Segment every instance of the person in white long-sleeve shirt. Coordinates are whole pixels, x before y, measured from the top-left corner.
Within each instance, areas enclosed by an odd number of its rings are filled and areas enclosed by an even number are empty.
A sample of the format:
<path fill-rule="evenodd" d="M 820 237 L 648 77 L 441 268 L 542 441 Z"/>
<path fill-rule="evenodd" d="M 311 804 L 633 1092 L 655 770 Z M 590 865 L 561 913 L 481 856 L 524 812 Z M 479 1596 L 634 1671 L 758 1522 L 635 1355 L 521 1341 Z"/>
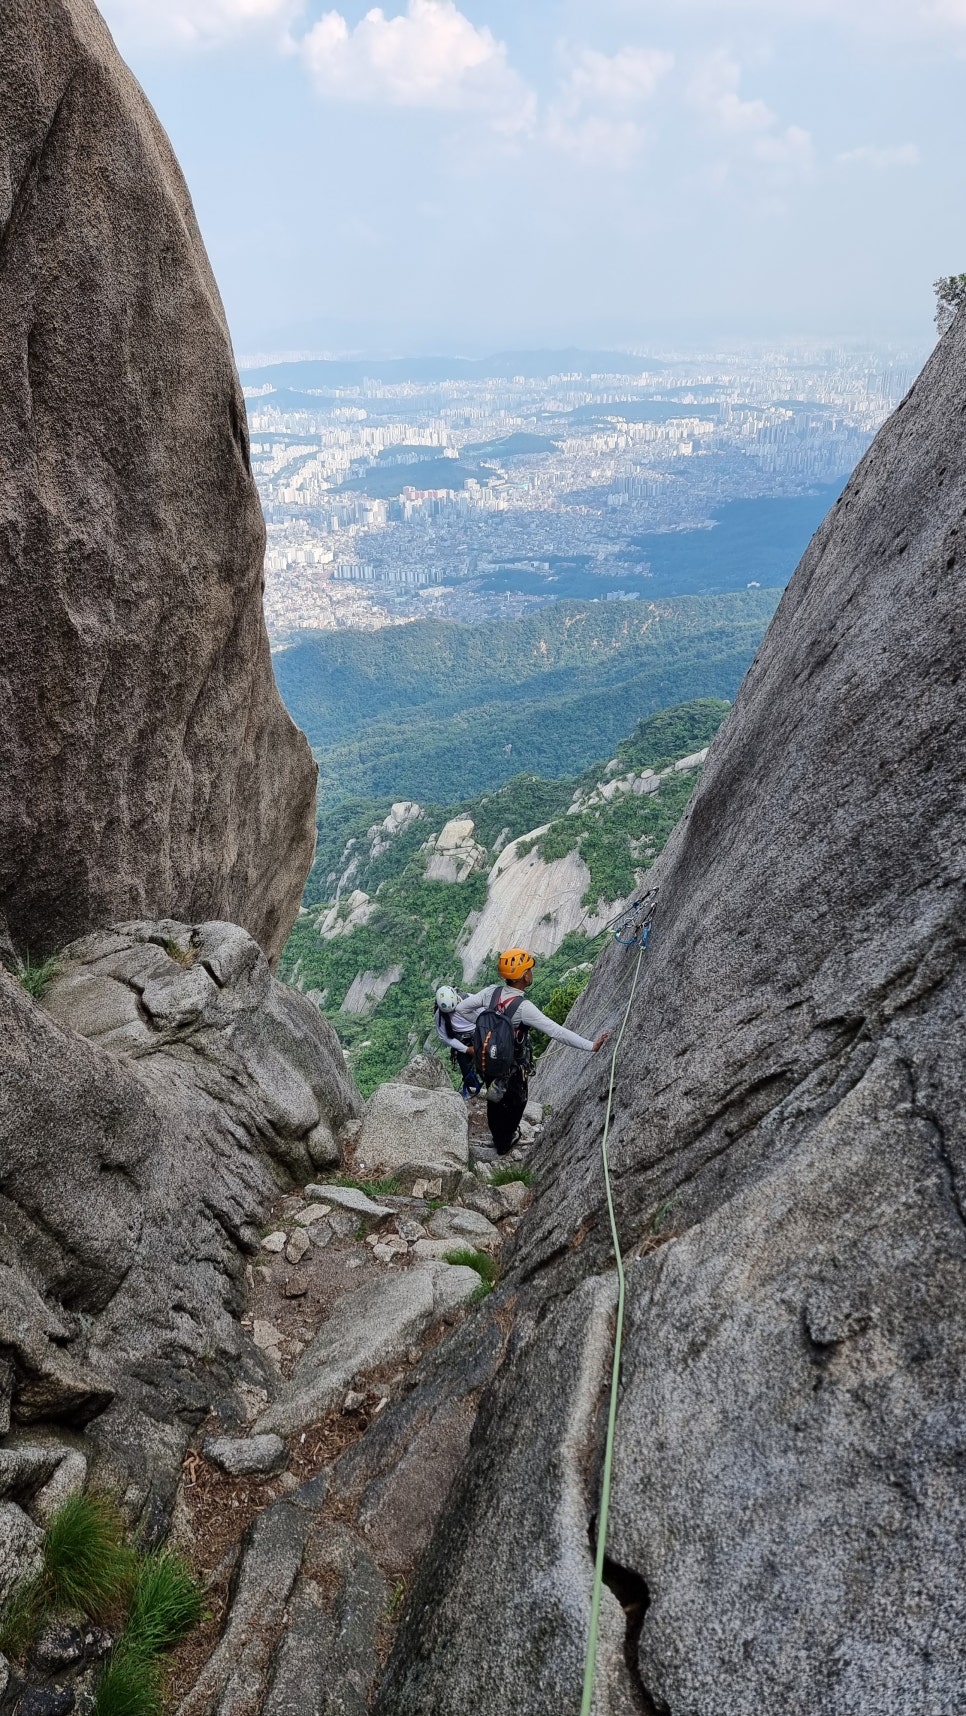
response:
<path fill-rule="evenodd" d="M 482 1090 L 482 1083 L 475 1069 L 473 1053 L 474 1017 L 464 1015 L 458 991 L 445 984 L 436 991 L 435 1021 L 437 1034 L 446 1047 L 450 1049 L 452 1062 L 459 1068 L 462 1080 L 462 1096 L 467 1103 Z"/>
<path fill-rule="evenodd" d="M 525 998 L 515 1009 L 512 1020 L 517 1046 L 516 1063 L 503 1095 L 487 1103 L 488 1123 L 496 1153 L 501 1156 L 512 1148 L 526 1106 L 528 1081 L 533 1059 L 529 1041 L 530 1030 L 535 1029 L 564 1044 L 591 1053 L 598 1053 L 608 1039 L 609 1033 L 602 1031 L 594 1041 L 584 1037 L 551 1019 Z M 515 948 L 502 953 L 499 962 L 501 981 L 459 1001 L 459 1012 L 463 1019 L 475 1020 L 480 1013 L 489 1009 L 498 1010 L 520 997 L 532 984 L 535 961 L 525 949 Z"/>

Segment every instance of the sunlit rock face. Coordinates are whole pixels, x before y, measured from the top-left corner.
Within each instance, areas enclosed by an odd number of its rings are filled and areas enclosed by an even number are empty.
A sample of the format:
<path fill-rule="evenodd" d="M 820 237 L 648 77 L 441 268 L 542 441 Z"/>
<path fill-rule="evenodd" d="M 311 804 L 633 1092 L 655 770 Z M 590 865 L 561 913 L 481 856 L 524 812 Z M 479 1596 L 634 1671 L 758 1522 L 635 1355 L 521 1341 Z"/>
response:
<path fill-rule="evenodd" d="M 569 1022 L 585 1034 L 628 1020 L 617 1062 L 610 1154 L 629 1283 L 596 1710 L 743 1716 L 889 1716 L 899 1708 L 954 1716 L 966 1672 L 966 1598 L 955 1545 L 966 1521 L 966 1058 L 962 1055 L 966 1014 L 966 705 L 966 318 L 962 315 L 856 472 L 807 551 L 708 759 L 688 810 L 651 877 L 658 891 L 651 938 L 635 987 L 636 950 L 610 945 Z M 379 1716 L 517 1708 L 541 1716 L 580 1708 L 610 1342 L 599 1335 L 592 1283 L 614 1283 L 599 1154 L 611 1062 L 552 1046 L 540 1065 L 539 1093 L 554 1109 L 533 1206 L 489 1315 L 512 1325 L 508 1359 L 481 1404 L 469 1452 L 422 1567 L 378 1702 Z"/>
<path fill-rule="evenodd" d="M 264 528 L 249 463 L 246 417 L 224 314 L 180 171 L 158 123 L 88 0 L 10 0 L 0 15 L 0 588 L 4 620 L 0 640 L 0 907 L 18 949 L 46 953 L 89 929 L 124 919 L 162 916 L 235 921 L 250 931 L 270 956 L 278 954 L 294 916 L 313 849 L 315 769 L 306 743 L 285 712 L 276 690 L 261 609 Z"/>

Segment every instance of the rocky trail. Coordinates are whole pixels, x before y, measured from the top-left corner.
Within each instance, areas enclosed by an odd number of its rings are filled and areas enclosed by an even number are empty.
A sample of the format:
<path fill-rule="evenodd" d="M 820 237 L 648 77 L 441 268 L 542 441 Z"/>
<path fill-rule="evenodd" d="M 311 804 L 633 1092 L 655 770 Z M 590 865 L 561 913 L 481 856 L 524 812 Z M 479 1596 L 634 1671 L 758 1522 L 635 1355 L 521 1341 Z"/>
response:
<path fill-rule="evenodd" d="M 193 1567 L 207 1592 L 207 1620 L 182 1646 L 171 1663 L 167 1707 L 183 1716 L 242 1716 L 262 1710 L 365 1711 L 388 1652 L 427 1533 L 445 1494 L 440 1458 L 450 1466 L 454 1451 L 437 1441 L 422 1470 L 406 1480 L 407 1506 L 385 1509 L 377 1531 L 360 1530 L 356 1509 L 369 1469 L 366 1436 L 390 1403 L 400 1403 L 425 1380 L 428 1360 L 451 1330 L 471 1323 L 510 1249 L 530 1197 L 526 1145 L 501 1167 L 522 1177 L 491 1185 L 492 1166 L 472 1159 L 487 1134 L 484 1102 L 475 1100 L 451 1141 L 453 1157 L 465 1154 L 466 1166 L 412 1164 L 378 1183 L 365 1178 L 370 1164 L 352 1152 L 339 1176 L 281 1196 L 270 1212 L 257 1257 L 245 1267 L 246 1303 L 241 1320 L 264 1359 L 264 1386 L 239 1389 L 215 1407 L 186 1450 L 170 1539 Z M 334 1649 L 344 1648 L 346 1681 L 338 1682 L 327 1655 L 301 1637 L 310 1615 L 314 1628 L 324 1616 Z M 446 1074 L 439 1065 L 422 1056 L 400 1076 L 445 1089 Z M 486 1277 L 457 1259 L 468 1252 L 493 1260 Z M 525 1127 L 531 1141 L 540 1135 L 538 1104 Z M 378 1458 L 370 1468 L 384 1481 Z"/>

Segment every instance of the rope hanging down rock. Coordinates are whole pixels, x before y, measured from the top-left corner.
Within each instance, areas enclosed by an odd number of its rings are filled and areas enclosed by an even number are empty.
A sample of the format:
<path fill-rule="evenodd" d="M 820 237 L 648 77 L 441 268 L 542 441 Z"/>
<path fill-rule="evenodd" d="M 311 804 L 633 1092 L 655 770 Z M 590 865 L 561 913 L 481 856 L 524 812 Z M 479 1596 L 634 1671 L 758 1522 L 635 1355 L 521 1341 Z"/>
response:
<path fill-rule="evenodd" d="M 599 1624 L 606 1547 L 622 1345 L 625 1299 L 625 1277 L 609 1170 L 608 1145 L 612 1112 L 617 1058 L 623 1041 L 636 993 L 647 941 L 646 933 L 638 943 L 639 951 L 630 994 L 612 1055 L 607 1102 L 601 1148 L 606 1198 L 618 1278 L 618 1299 L 608 1421 L 598 1522 L 596 1560 L 580 1716 L 591 1716 L 598 1649 Z"/>

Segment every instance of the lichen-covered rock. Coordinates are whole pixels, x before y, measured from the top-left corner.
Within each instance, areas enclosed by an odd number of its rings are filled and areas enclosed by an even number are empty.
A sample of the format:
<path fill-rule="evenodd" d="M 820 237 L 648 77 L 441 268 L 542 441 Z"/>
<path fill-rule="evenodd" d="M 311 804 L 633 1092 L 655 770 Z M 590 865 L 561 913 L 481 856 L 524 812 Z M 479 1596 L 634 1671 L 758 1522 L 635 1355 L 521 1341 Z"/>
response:
<path fill-rule="evenodd" d="M 629 1286 L 606 1577 L 626 1606 L 631 1708 L 675 1715 L 892 1716 L 899 1710 L 955 1716 L 966 1677 L 966 1596 L 957 1544 L 966 1525 L 966 1063 L 962 1051 L 966 1001 L 966 704 L 958 693 L 966 654 L 966 316 L 961 315 L 847 487 L 801 563 L 660 864 L 652 936 L 632 998 L 636 953 L 611 945 L 570 1021 L 584 1031 L 629 1020 L 618 1057 L 610 1158 Z M 508 1362 L 484 1402 L 466 1460 L 417 1581 L 377 1709 L 380 1716 L 454 1716 L 464 1708 L 579 1709 L 599 1459 L 587 1421 L 581 1445 L 595 1478 L 567 1507 L 532 1467 L 558 1474 L 572 1457 L 574 1432 L 553 1360 L 553 1329 L 566 1327 L 586 1280 L 612 1266 L 599 1154 L 611 1057 L 580 1061 L 551 1047 L 538 1072 L 537 1094 L 553 1103 L 536 1191 L 505 1281 L 483 1314 L 512 1320 Z M 611 1708 L 607 1663 L 597 1685 L 598 1710 Z"/>
<path fill-rule="evenodd" d="M 249 462 L 246 416 L 225 319 L 186 188 L 165 135 L 89 0 L 10 0 L 0 15 L 0 577 L 4 617 L 0 641 L 0 902 L 15 944 L 36 957 L 95 927 L 133 917 L 223 918 L 243 924 L 273 957 L 292 923 L 314 846 L 314 764 L 276 691 L 261 606 L 264 528 Z"/>

